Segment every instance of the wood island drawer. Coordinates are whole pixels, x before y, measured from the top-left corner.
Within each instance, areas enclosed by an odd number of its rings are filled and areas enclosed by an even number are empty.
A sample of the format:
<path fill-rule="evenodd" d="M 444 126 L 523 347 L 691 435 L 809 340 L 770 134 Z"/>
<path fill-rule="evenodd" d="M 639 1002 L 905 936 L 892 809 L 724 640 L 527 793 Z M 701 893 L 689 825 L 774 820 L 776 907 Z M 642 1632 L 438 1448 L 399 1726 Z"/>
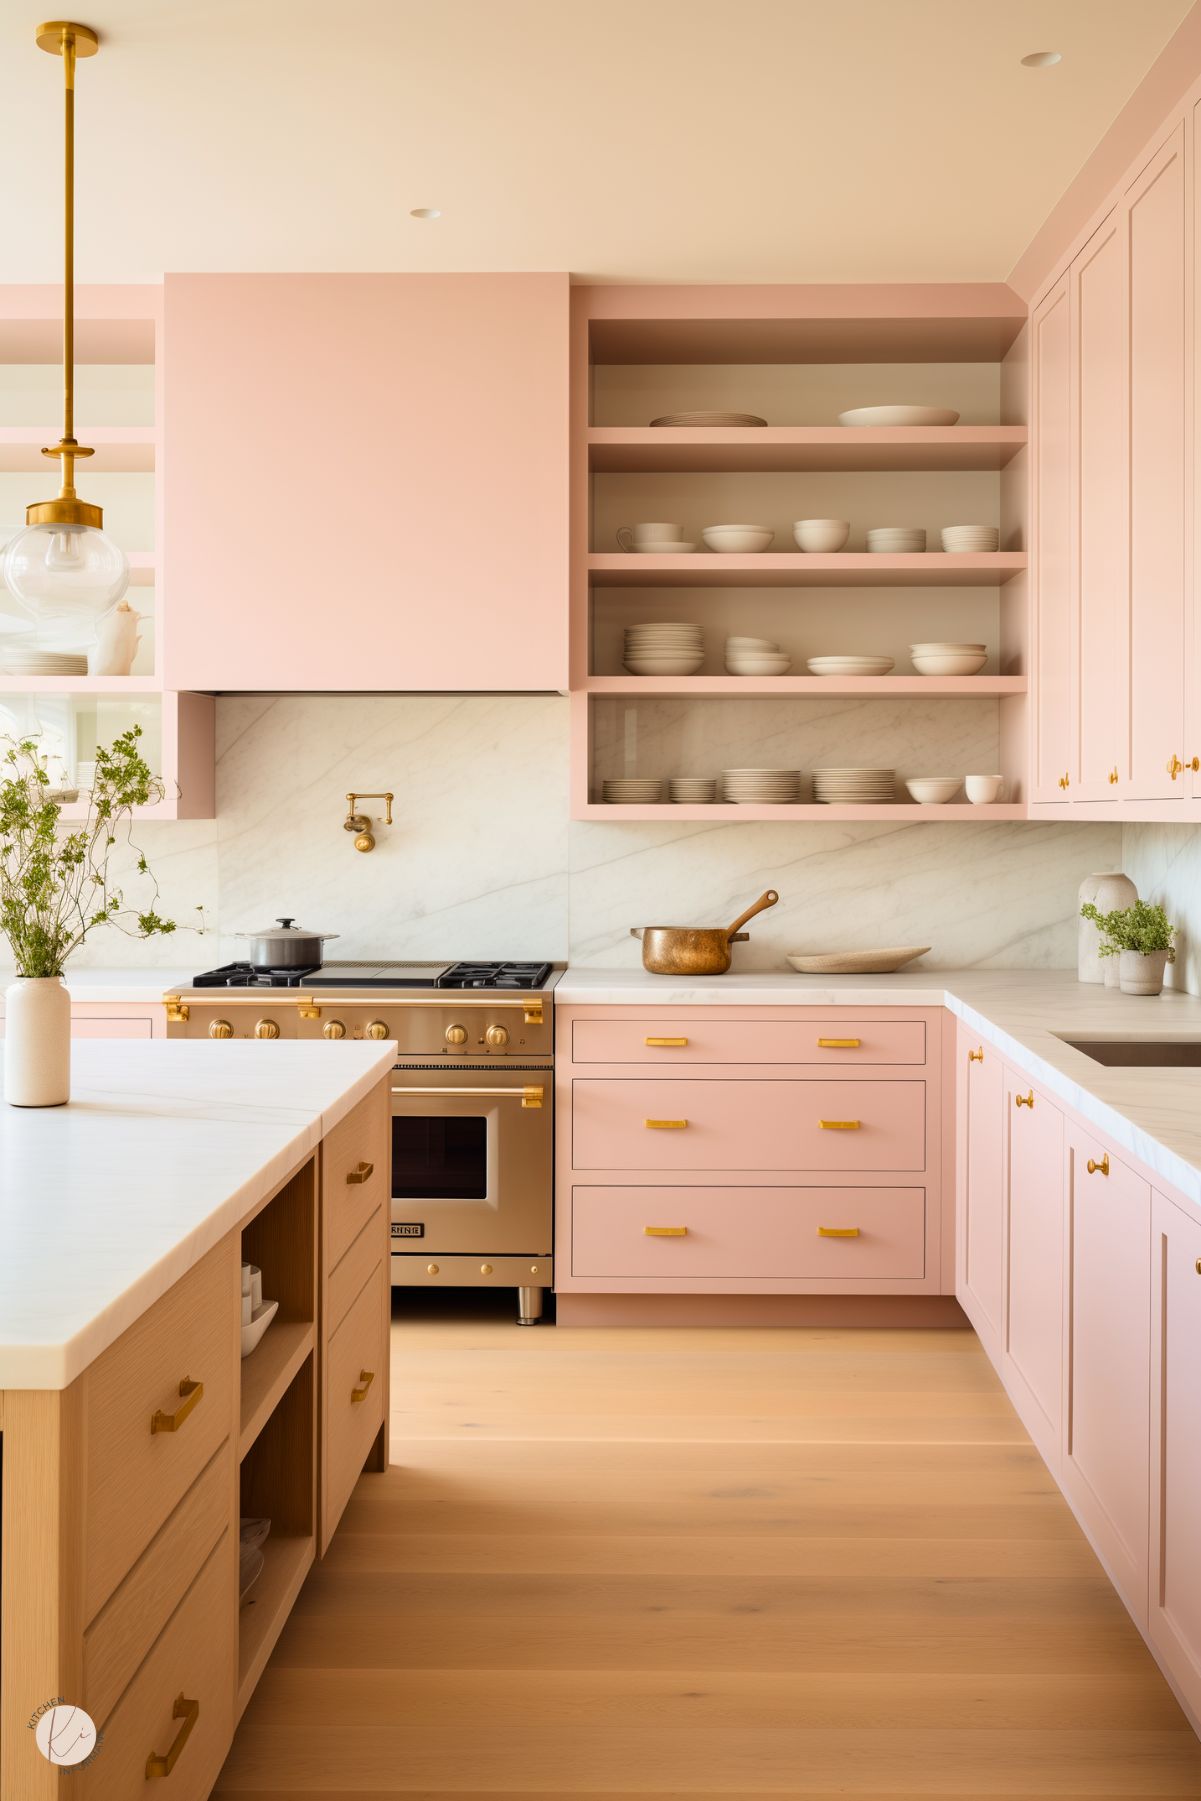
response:
<path fill-rule="evenodd" d="M 353 1243 L 372 1214 L 390 1198 L 390 1138 L 386 1095 L 382 1090 L 368 1097 L 328 1133 L 322 1144 L 323 1260 L 325 1270 L 332 1270 Z"/>
<path fill-rule="evenodd" d="M 234 1673 L 237 1666 L 237 1582 L 234 1533 L 227 1528 L 111 1715 L 99 1721 L 105 1737 L 99 1755 L 73 1779 L 72 1790 L 83 1801 L 164 1801 L 206 1801 L 227 1751 L 233 1727 Z M 175 1757 L 169 1774 L 147 1775 L 147 1758 L 171 1759 Z"/>
<path fill-rule="evenodd" d="M 384 1417 L 385 1363 L 388 1354 L 386 1306 L 390 1289 L 390 1270 L 381 1262 L 368 1278 L 330 1341 L 325 1366 L 324 1474 L 321 1537 L 324 1552 L 362 1470 Z"/>
<path fill-rule="evenodd" d="M 219 1445 L 236 1430 L 240 1287 L 236 1238 L 230 1235 L 126 1331 L 85 1373 L 86 1461 L 86 1540 L 85 1619 L 90 1621 L 209 1462 Z"/>
<path fill-rule="evenodd" d="M 575 1169 L 698 1170 L 920 1171 L 925 1165 L 925 1084 L 922 1080 L 720 1079 L 695 1078 L 666 1080 L 578 1079 L 572 1083 L 572 1159 Z"/>
<path fill-rule="evenodd" d="M 572 1274 L 578 1277 L 648 1279 L 676 1283 L 773 1279 L 920 1280 L 925 1272 L 925 1190 L 920 1187 L 665 1187 L 574 1187 L 572 1201 Z"/>
<path fill-rule="evenodd" d="M 666 1022 L 650 1017 L 641 1020 L 575 1019 L 572 1029 L 572 1058 L 575 1063 L 631 1063 L 657 1065 L 751 1064 L 856 1066 L 864 1064 L 924 1065 L 926 1061 L 926 1028 L 923 1020 L 856 1019 L 852 1021 L 815 1018 L 802 1020 L 677 1019 Z"/>

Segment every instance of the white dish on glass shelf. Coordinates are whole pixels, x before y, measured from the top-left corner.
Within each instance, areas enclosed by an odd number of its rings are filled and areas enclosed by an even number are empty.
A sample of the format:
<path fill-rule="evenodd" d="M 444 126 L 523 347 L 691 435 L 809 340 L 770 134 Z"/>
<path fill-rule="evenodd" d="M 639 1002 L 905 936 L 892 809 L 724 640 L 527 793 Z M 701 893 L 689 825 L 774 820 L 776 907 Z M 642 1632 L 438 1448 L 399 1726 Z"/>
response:
<path fill-rule="evenodd" d="M 885 405 L 855 408 L 838 414 L 838 423 L 843 426 L 862 427 L 950 426 L 958 422 L 960 414 L 954 409 L 909 405 Z"/>

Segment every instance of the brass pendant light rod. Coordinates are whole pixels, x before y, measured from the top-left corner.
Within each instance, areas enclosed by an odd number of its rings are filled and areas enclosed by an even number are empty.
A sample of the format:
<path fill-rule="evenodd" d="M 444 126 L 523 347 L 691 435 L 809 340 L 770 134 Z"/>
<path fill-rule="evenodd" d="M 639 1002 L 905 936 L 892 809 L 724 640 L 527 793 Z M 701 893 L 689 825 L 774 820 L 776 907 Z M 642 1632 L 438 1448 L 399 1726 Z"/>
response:
<path fill-rule="evenodd" d="M 62 57 L 64 68 L 64 263 L 63 362 L 63 436 L 58 446 L 43 448 L 43 454 L 60 460 L 61 481 L 57 500 L 31 504 L 26 510 L 27 523 L 102 527 L 102 508 L 78 499 L 74 484 L 75 459 L 93 455 L 93 449 L 78 444 L 74 436 L 74 108 L 76 59 L 96 54 L 100 45 L 95 30 L 70 21 L 51 21 L 38 26 L 36 37 L 39 48 Z"/>

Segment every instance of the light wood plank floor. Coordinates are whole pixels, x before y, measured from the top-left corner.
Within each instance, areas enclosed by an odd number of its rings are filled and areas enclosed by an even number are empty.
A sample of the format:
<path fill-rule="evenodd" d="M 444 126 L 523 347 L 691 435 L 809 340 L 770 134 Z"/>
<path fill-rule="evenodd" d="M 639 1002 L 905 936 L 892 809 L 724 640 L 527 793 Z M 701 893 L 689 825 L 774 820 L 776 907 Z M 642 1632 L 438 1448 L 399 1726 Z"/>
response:
<path fill-rule="evenodd" d="M 879 1800 L 1201 1797 L 1201 1748 L 1015 1417 L 973 1335 L 964 1332 L 517 1330 L 506 1315 L 489 1320 L 393 1323 L 393 1469 L 362 1480 L 326 1562 L 312 1574 L 241 1726 L 215 1794 L 225 1800 L 455 1797 L 461 1801 L 588 1795 L 595 1801 L 711 1801 L 711 1797 Z"/>

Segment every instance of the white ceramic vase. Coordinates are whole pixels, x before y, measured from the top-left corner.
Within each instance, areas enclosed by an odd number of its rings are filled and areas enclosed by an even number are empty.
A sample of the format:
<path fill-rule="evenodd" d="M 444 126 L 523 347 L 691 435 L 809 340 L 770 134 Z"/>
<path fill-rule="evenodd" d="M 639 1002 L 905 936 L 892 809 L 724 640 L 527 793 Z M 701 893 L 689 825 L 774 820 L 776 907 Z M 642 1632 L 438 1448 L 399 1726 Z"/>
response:
<path fill-rule="evenodd" d="M 1138 892 L 1134 883 L 1123 872 L 1102 876 L 1093 901 L 1100 913 L 1128 909 L 1138 898 Z M 1104 984 L 1107 988 L 1118 988 L 1120 984 L 1119 956 L 1099 957 L 1099 936 L 1088 921 L 1083 920 L 1079 923 L 1093 933 L 1098 945 L 1098 961 L 1101 967 Z"/>
<path fill-rule="evenodd" d="M 59 1106 L 70 1100 L 71 1005 L 69 993 L 60 976 L 39 978 L 19 978 L 6 989 L 5 1000 L 4 1095 L 10 1105 L 28 1107 Z"/>
<path fill-rule="evenodd" d="M 1107 959 L 1120 965 L 1120 991 L 1125 994 L 1154 996 L 1162 993 L 1168 953 L 1164 950 L 1145 953 L 1123 950 L 1117 958 Z"/>
<path fill-rule="evenodd" d="M 1103 984 L 1105 978 L 1107 960 L 1100 957 L 1100 935 L 1091 920 L 1080 917 L 1079 909 L 1088 902 L 1096 903 L 1098 891 L 1103 883 L 1127 880 L 1118 872 L 1095 872 L 1086 876 L 1079 885 L 1077 918 L 1078 932 L 1078 980 L 1083 983 Z"/>

